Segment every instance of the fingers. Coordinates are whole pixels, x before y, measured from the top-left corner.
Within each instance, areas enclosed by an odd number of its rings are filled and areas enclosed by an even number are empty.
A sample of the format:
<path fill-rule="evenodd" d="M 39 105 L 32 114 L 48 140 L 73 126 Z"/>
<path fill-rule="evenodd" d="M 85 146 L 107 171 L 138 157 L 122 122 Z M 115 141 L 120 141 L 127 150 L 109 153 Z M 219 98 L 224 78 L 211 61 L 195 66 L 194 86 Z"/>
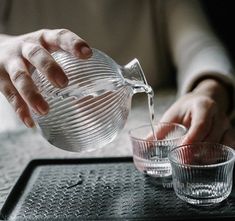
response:
<path fill-rule="evenodd" d="M 231 126 L 224 134 L 223 138 L 222 139 L 222 143 L 233 148 L 234 150 L 235 148 L 235 128 Z"/>
<path fill-rule="evenodd" d="M 180 117 L 178 113 L 177 106 L 178 105 L 173 105 L 164 113 L 165 114 L 161 117 L 160 122 L 165 123 L 180 123 Z M 174 129 L 169 126 L 164 126 L 164 123 L 161 127 L 161 123 L 160 126 L 158 126 L 156 127 L 154 133 L 155 131 L 155 138 L 162 140 L 162 139 L 166 138 L 167 135 Z M 149 139 L 154 139 L 154 138 L 153 134 Z"/>
<path fill-rule="evenodd" d="M 0 59 L 0 91 L 3 93 L 14 108 L 22 121 L 29 127 L 33 127 L 34 123 L 30 114 L 29 107 L 39 114 L 46 114 L 49 109 L 47 102 L 45 101 L 35 85 L 28 71 L 32 66 L 34 67 L 47 77 L 47 78 L 55 87 L 65 87 L 68 83 L 68 79 L 61 67 L 57 64 L 49 52 L 58 49 L 62 49 L 71 53 L 80 58 L 87 58 L 92 55 L 92 51 L 86 42 L 71 31 L 64 29 L 59 29 L 55 30 L 42 30 L 35 32 L 12 38 L 2 46 L 4 50 L 0 50 L 1 54 Z"/>
<path fill-rule="evenodd" d="M 46 75 L 47 79 L 56 87 L 65 87 L 68 83 L 68 79 L 61 67 L 57 64 L 53 58 L 47 50 L 56 51 L 54 50 L 62 49 L 73 54 L 74 55 L 80 58 L 88 58 L 92 55 L 92 51 L 86 42 L 74 33 L 66 29 L 48 30 L 44 29 L 39 31 L 34 35 L 34 40 L 30 39 L 25 41 L 22 47 L 22 54 L 25 59 L 42 73 Z M 35 38 L 39 40 L 35 40 Z"/>
<path fill-rule="evenodd" d="M 213 120 L 213 124 L 212 129 L 208 135 L 204 140 L 208 142 L 219 142 L 223 136 L 226 130 L 227 131 L 229 127 L 229 121 L 225 114 L 216 114 Z"/>
<path fill-rule="evenodd" d="M 42 47 L 39 45 L 32 43 L 25 43 L 22 47 L 22 54 L 24 58 L 42 73 L 46 75 L 47 78 L 54 86 L 59 87 L 65 87 L 68 83 L 68 79 L 67 77 L 61 68 L 55 61 L 48 51 L 47 51 Z"/>
<path fill-rule="evenodd" d="M 152 132 L 147 138 L 148 141 L 157 140 L 162 140 L 167 139 L 168 135 L 172 133 L 174 130 L 174 124 L 172 125 L 166 123 L 165 125 L 163 121 L 162 123 L 164 124 L 161 124 L 161 123 L 154 128 L 154 135 Z"/>
<path fill-rule="evenodd" d="M 183 144 L 191 143 L 197 141 L 202 141 L 209 133 L 212 127 L 213 118 L 214 114 L 214 110 L 211 106 L 211 108 L 207 107 L 206 108 L 202 106 L 194 107 L 193 108 L 191 114 L 191 124 L 187 134 L 184 140 L 183 139 Z"/>
<path fill-rule="evenodd" d="M 59 48 L 71 53 L 72 54 L 80 58 L 84 59 L 88 58 L 92 55 L 92 51 L 90 47 L 88 45 L 86 41 L 85 41 L 74 33 L 66 29 L 56 29 L 54 30 L 44 30 L 42 34 L 42 38 L 43 40 L 50 49 L 54 50 Z"/>
<path fill-rule="evenodd" d="M 0 73 L 0 79 L 1 83 L 0 86 L 0 90 L 7 99 L 8 101 L 12 106 L 19 117 L 24 123 L 27 127 L 34 127 L 35 125 L 30 115 L 30 113 L 27 105 L 18 92 L 12 83 L 9 77 L 7 72 L 1 68 Z"/>
<path fill-rule="evenodd" d="M 162 116 L 160 121 L 163 122 L 170 122 L 179 123 L 181 121 L 179 111 L 178 112 L 179 108 L 177 106 L 179 105 L 175 104 L 173 105 L 165 112 L 163 116 Z"/>
<path fill-rule="evenodd" d="M 41 115 L 44 115 L 48 113 L 49 109 L 49 107 L 47 103 L 39 92 L 27 70 L 25 65 L 21 59 L 15 59 L 11 61 L 6 65 L 6 71 L 7 71 L 13 85 L 20 95 L 29 106 L 37 113 Z"/>

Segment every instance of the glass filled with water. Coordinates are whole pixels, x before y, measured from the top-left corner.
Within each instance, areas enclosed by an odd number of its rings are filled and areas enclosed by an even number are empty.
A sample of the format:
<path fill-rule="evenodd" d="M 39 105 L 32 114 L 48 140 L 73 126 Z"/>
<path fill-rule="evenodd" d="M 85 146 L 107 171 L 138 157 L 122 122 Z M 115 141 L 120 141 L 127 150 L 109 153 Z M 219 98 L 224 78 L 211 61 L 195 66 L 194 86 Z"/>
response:
<path fill-rule="evenodd" d="M 174 123 L 165 123 L 161 122 L 152 124 L 144 125 L 130 130 L 129 133 L 132 145 L 133 153 L 133 157 L 134 163 L 137 169 L 141 172 L 148 175 L 155 177 L 166 177 L 170 176 L 172 172 L 170 163 L 168 158 L 168 154 L 170 150 L 177 146 L 181 144 L 184 138 L 187 131 L 187 128 L 180 124 Z"/>

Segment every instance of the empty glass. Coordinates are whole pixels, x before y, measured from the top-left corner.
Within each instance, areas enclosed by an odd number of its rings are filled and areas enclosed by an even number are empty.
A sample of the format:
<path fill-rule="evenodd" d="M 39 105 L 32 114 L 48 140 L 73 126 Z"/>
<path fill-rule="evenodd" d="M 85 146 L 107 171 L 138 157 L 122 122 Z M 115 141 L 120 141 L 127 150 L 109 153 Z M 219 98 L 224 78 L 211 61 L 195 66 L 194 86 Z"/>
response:
<path fill-rule="evenodd" d="M 33 74 L 33 79 L 45 99 L 49 103 L 50 109 L 49 113 L 45 116 L 40 116 L 34 113 L 34 119 L 38 124 L 44 136 L 53 145 L 66 150 L 73 151 L 87 151 L 99 148 L 104 146 L 115 138 L 125 125 L 131 105 L 131 101 L 133 94 L 140 92 L 152 93 L 152 88 L 148 86 L 143 72 L 137 59 L 135 59 L 123 67 L 119 65 L 107 55 L 96 49 L 92 49 L 93 53 L 92 57 L 86 60 L 78 58 L 64 51 L 58 51 L 52 54 L 57 63 L 59 64 L 67 75 L 69 80 L 69 84 L 66 88 L 60 89 L 55 87 L 46 79 L 44 75 L 37 70 Z"/>
<path fill-rule="evenodd" d="M 193 143 L 195 144 L 184 145 L 174 148 L 169 154 L 169 159 L 171 163 L 172 169 L 173 186 L 176 194 L 179 198 L 191 204 L 206 206 L 221 202 L 228 197 L 231 192 L 233 176 L 233 169 L 235 157 L 235 153 L 234 150 L 227 146 L 221 144 L 211 143 Z"/>
<path fill-rule="evenodd" d="M 172 172 L 170 163 L 168 158 L 168 154 L 170 150 L 179 145 L 180 145 L 188 129 L 182 125 L 174 123 L 160 123 L 153 125 L 156 136 L 153 136 L 152 129 L 152 125 L 145 125 L 138 128 L 131 129 L 129 133 L 132 144 L 133 153 L 133 157 L 134 163 L 136 167 L 140 172 L 156 177 L 165 177 L 170 176 Z"/>

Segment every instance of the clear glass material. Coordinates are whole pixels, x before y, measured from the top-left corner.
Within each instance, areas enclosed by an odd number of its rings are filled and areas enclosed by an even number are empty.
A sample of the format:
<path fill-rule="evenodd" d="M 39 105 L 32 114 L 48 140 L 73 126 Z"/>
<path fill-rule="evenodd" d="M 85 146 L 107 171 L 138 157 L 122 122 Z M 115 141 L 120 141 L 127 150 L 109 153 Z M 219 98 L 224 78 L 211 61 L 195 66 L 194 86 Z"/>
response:
<path fill-rule="evenodd" d="M 165 177 L 170 176 L 172 172 L 170 163 L 168 158 L 168 154 L 170 150 L 179 145 L 180 145 L 188 129 L 182 125 L 174 123 L 160 123 L 153 125 L 156 136 L 153 136 L 152 131 L 152 125 L 146 125 L 130 130 L 129 134 L 132 143 L 133 155 L 134 164 L 139 171 L 145 174 L 156 177 Z"/>
<path fill-rule="evenodd" d="M 129 111 L 131 107 L 131 98 L 134 93 L 151 91 L 151 87 L 148 86 L 142 70 L 137 59 L 135 59 L 123 67 L 117 64 L 108 56 L 102 52 L 96 49 L 92 49 L 93 53 L 92 57 L 88 59 L 80 59 L 64 51 L 58 51 L 52 54 L 57 63 L 59 64 L 67 75 L 69 80 L 69 85 L 63 89 L 55 88 L 45 77 L 45 75 L 35 70 L 32 76 L 36 85 L 45 99 L 49 103 L 50 109 L 49 113 L 45 116 L 40 116 L 34 113 L 34 118 L 38 125 L 44 137 L 53 145 L 65 150 L 78 152 L 83 151 L 88 151 L 102 147 L 113 140 L 124 126 L 128 116 Z"/>
<path fill-rule="evenodd" d="M 193 205 L 206 206 L 221 202 L 228 197 L 231 192 L 233 176 L 233 169 L 235 157 L 234 150 L 227 146 L 221 144 L 211 143 L 205 143 L 196 143 L 177 147 L 169 153 L 169 157 L 172 167 L 172 173 L 173 185 L 176 195 L 181 199 Z"/>

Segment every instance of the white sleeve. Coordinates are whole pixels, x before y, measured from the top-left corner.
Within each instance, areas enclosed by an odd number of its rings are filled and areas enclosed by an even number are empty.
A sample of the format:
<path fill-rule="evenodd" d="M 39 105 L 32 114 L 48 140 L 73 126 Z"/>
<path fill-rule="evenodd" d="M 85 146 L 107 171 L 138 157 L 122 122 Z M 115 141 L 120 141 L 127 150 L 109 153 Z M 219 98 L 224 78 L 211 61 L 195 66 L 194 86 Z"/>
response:
<path fill-rule="evenodd" d="M 174 63 L 177 69 L 177 80 L 179 92 L 180 95 L 188 92 L 193 89 L 193 87 L 197 81 L 203 78 L 215 78 L 226 84 L 231 85 L 234 93 L 235 81 L 233 74 L 233 67 L 225 48 L 213 32 L 201 7 L 197 0 L 168 0 L 166 7 L 167 28 L 170 47 Z"/>

